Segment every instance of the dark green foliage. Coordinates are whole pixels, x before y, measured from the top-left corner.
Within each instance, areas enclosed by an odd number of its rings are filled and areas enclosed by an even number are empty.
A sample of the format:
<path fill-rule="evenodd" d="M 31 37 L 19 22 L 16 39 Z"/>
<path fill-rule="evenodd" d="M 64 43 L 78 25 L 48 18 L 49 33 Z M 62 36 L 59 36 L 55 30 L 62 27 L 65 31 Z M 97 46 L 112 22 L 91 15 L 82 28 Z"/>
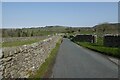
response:
<path fill-rule="evenodd" d="M 62 37 L 67 38 L 67 36 L 65 35 Z"/>
<path fill-rule="evenodd" d="M 2 32 L 2 37 L 25 37 L 38 36 L 51 35 L 49 34 L 57 33 L 54 31 L 48 31 L 41 29 L 43 30 L 36 29 L 32 29 L 26 28 L 28 29 L 3 29 Z"/>
<path fill-rule="evenodd" d="M 77 31 L 80 32 L 80 29 Z"/>
<path fill-rule="evenodd" d="M 65 31 L 65 27 L 59 26 L 47 26 L 45 27 L 32 28 L 28 28 L 16 29 L 2 29 L 2 37 L 25 37 L 38 36 L 42 36 L 51 35 L 57 33 L 64 33 Z"/>

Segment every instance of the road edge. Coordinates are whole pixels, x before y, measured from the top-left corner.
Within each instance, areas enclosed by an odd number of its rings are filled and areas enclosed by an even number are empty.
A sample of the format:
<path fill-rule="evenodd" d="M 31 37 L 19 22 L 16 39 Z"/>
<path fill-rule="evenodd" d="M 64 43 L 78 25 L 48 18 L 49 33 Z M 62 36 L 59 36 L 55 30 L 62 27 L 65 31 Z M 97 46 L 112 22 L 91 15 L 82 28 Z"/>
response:
<path fill-rule="evenodd" d="M 108 60 L 117 65 L 120 65 L 119 63 L 120 59 L 116 58 L 106 55 L 103 54 L 94 50 L 92 50 L 88 48 L 81 46 L 73 42 L 75 44 L 79 47 L 80 47 L 90 50 L 94 52 L 96 52 L 101 55 L 107 58 Z"/>

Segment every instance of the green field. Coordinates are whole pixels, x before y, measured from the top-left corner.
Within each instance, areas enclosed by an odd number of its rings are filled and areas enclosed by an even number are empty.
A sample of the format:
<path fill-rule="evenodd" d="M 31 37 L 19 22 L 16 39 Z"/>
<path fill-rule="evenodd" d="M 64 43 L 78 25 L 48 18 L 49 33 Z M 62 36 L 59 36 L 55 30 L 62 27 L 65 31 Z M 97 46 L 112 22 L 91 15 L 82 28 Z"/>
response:
<path fill-rule="evenodd" d="M 4 42 L 2 43 L 2 47 L 9 47 L 18 46 L 30 44 L 41 41 L 42 40 L 36 39 L 32 39 L 30 40 L 20 41 L 8 42 Z"/>
<path fill-rule="evenodd" d="M 2 43 L 0 43 L 0 49 L 2 47 Z"/>

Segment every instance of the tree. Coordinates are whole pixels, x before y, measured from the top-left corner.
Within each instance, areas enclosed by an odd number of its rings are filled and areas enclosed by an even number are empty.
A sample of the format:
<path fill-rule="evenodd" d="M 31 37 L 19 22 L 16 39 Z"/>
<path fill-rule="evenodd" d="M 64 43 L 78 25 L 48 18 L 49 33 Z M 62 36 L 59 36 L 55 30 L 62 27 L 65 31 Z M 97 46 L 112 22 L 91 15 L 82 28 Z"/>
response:
<path fill-rule="evenodd" d="M 76 31 L 72 30 L 71 33 L 74 33 Z"/>
<path fill-rule="evenodd" d="M 78 32 L 82 31 L 80 30 L 79 28 Z"/>
<path fill-rule="evenodd" d="M 32 37 L 34 34 L 32 30 L 31 35 Z"/>
<path fill-rule="evenodd" d="M 17 31 L 18 33 L 18 37 L 21 37 L 21 29 L 18 29 Z"/>

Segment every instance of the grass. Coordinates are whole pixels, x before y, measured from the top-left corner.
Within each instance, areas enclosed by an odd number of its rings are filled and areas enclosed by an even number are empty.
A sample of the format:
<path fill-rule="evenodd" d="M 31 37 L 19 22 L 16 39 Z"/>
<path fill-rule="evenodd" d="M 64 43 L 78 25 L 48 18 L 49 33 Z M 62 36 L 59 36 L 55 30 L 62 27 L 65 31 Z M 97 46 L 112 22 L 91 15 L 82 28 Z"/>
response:
<path fill-rule="evenodd" d="M 2 47 L 2 42 L 0 42 L 0 47 Z"/>
<path fill-rule="evenodd" d="M 49 72 L 51 66 L 52 66 L 56 56 L 59 49 L 60 44 L 61 42 L 61 38 L 56 45 L 56 46 L 51 52 L 49 56 L 41 66 L 35 73 L 34 75 L 30 75 L 30 78 L 34 78 L 34 80 L 41 79 L 39 78 L 44 78 L 45 74 Z"/>
<path fill-rule="evenodd" d="M 98 36 L 97 39 L 97 43 L 95 44 L 99 45 L 103 45 L 103 37 Z"/>
<path fill-rule="evenodd" d="M 18 46 L 30 44 L 41 41 L 38 39 L 32 39 L 30 40 L 21 41 L 9 42 L 4 42 L 2 43 L 2 47 L 9 47 Z"/>
<path fill-rule="evenodd" d="M 107 47 L 100 45 L 92 43 L 84 42 L 76 42 L 77 44 L 87 48 L 101 53 L 107 55 L 118 58 L 120 58 L 120 48 Z"/>

